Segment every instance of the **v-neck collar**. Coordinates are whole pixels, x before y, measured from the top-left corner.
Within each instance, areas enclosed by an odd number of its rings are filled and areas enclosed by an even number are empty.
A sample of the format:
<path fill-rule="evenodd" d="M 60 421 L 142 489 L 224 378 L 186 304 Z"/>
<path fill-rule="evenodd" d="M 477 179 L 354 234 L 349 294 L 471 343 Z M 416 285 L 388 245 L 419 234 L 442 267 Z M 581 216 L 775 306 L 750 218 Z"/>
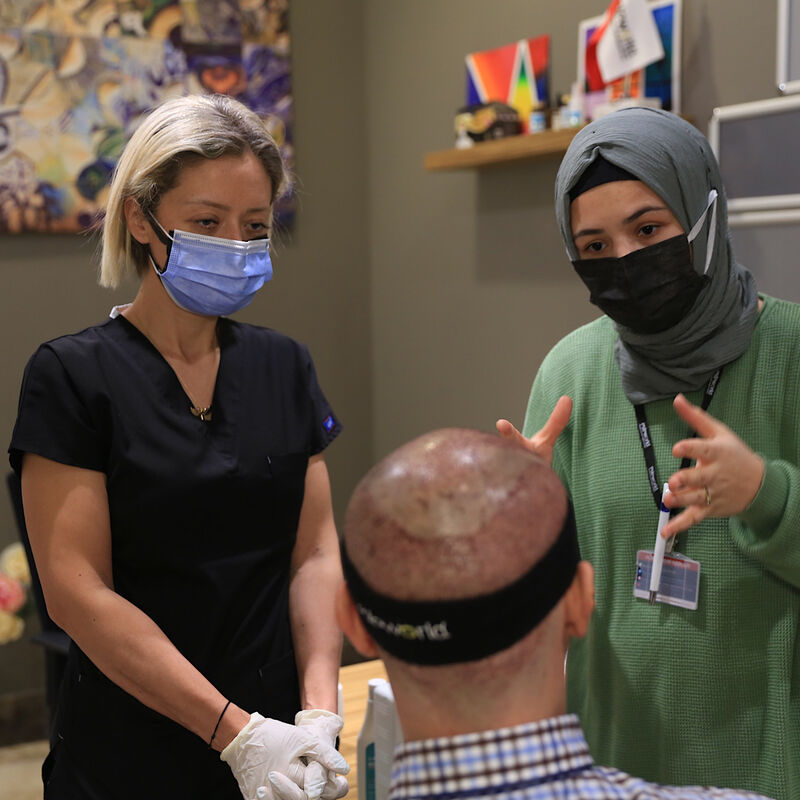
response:
<path fill-rule="evenodd" d="M 185 389 L 173 367 L 144 332 L 122 314 L 118 314 L 109 321 L 112 325 L 116 320 L 121 320 L 123 326 L 143 347 L 147 353 L 161 364 L 161 379 L 159 383 L 166 396 L 180 398 L 181 405 L 185 405 L 187 415 L 191 415 L 190 409 L 194 404 Z M 225 416 L 222 387 L 228 380 L 228 352 L 235 339 L 231 321 L 224 317 L 220 317 L 217 322 L 216 336 L 220 352 L 212 397 L 212 416 L 210 421 L 203 421 L 196 417 L 192 417 L 199 424 L 206 426 L 214 424 L 216 416 Z"/>

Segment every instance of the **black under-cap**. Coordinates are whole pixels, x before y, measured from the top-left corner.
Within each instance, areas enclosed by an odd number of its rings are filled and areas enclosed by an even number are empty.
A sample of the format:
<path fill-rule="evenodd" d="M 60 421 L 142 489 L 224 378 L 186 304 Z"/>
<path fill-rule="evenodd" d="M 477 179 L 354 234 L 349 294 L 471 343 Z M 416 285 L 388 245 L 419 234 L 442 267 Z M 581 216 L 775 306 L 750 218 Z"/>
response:
<path fill-rule="evenodd" d="M 602 155 L 598 155 L 596 159 L 589 164 L 575 184 L 569 191 L 570 202 L 583 193 L 600 185 L 614 181 L 633 180 L 640 180 L 638 177 L 606 160 Z"/>

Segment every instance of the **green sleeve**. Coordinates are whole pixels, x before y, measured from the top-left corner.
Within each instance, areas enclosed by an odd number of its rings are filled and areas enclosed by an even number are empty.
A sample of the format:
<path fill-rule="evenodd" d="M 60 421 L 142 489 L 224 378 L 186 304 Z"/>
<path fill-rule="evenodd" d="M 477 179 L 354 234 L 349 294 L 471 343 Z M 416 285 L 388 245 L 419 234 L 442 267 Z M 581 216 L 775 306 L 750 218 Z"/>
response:
<path fill-rule="evenodd" d="M 766 461 L 764 478 L 756 497 L 744 512 L 731 519 L 731 532 L 738 547 L 746 554 L 762 563 L 764 567 L 795 587 L 800 588 L 800 467 L 785 460 Z"/>

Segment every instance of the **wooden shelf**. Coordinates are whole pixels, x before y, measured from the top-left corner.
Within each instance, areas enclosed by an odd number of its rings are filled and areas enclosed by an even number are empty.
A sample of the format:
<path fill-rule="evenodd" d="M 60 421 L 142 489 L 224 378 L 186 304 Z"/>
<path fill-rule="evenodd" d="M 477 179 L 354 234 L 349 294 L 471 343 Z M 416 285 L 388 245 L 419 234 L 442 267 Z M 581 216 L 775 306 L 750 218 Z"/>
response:
<path fill-rule="evenodd" d="M 529 134 L 522 134 L 485 142 L 476 143 L 471 147 L 463 149 L 450 149 L 431 152 L 426 154 L 424 160 L 425 169 L 429 171 L 464 169 L 505 164 L 514 162 L 563 154 L 580 128 L 568 128 L 554 131 L 550 130 Z"/>

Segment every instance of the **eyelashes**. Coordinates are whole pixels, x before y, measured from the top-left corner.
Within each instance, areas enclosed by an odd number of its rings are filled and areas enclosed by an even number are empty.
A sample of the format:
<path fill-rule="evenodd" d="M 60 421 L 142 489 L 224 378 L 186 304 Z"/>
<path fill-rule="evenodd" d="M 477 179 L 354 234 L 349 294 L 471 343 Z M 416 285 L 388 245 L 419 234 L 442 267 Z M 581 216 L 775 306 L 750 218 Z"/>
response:
<path fill-rule="evenodd" d="M 593 239 L 578 248 L 581 253 L 591 255 L 598 255 L 603 253 L 610 247 L 609 240 Z M 638 226 L 635 231 L 636 238 L 641 238 L 648 239 L 657 235 L 662 228 L 662 224 L 657 222 L 650 222 Z"/>

